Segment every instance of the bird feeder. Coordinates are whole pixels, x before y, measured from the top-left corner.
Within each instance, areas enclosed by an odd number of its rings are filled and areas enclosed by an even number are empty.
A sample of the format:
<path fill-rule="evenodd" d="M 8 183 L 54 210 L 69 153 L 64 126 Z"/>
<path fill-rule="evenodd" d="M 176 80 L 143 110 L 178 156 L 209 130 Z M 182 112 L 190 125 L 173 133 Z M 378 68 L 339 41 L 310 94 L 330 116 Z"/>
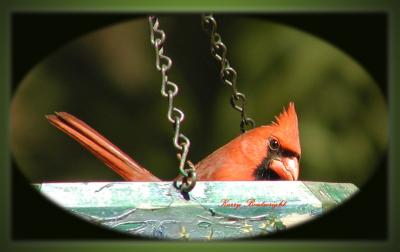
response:
<path fill-rule="evenodd" d="M 273 233 L 300 224 L 324 213 L 348 199 L 359 190 L 353 184 L 343 183 L 310 182 L 296 181 L 259 181 L 203 182 L 199 181 L 190 193 L 186 195 L 181 193 L 171 182 L 100 182 L 78 183 L 46 183 L 34 185 L 38 190 L 52 201 L 83 219 L 110 229 L 148 238 L 184 240 L 211 240 L 245 238 Z"/>

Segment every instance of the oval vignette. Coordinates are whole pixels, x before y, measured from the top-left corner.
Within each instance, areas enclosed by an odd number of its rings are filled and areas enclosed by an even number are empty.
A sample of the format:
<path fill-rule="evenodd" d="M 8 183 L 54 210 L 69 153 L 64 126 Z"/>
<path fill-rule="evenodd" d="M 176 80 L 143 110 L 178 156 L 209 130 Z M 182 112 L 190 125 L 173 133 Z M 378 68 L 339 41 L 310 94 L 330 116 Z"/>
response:
<path fill-rule="evenodd" d="M 136 19 L 107 27 L 90 33 L 69 43 L 36 65 L 23 79 L 14 95 L 11 108 L 12 140 L 12 152 L 20 169 L 33 183 L 91 181 L 122 181 L 119 177 L 110 171 L 77 144 L 55 130 L 44 119 L 44 115 L 57 111 L 71 112 L 97 129 L 118 146 L 129 153 L 134 153 L 133 158 L 163 179 L 170 180 L 177 175 L 175 154 L 170 142 L 172 131 L 165 117 L 166 103 L 159 93 L 160 77 L 154 66 L 154 54 L 149 41 L 147 20 Z M 269 123 L 290 100 L 295 101 L 298 113 L 302 147 L 301 180 L 346 183 L 352 183 L 361 189 L 378 166 L 387 149 L 387 108 L 384 98 L 373 79 L 358 63 L 333 46 L 311 35 L 289 27 L 259 19 L 226 17 L 221 33 L 229 51 L 228 56 L 239 73 L 239 88 L 248 98 L 249 111 L 259 125 Z M 166 50 L 174 60 L 170 78 L 181 86 L 178 102 L 186 113 L 185 130 L 192 140 L 191 158 L 196 162 L 238 135 L 238 117 L 231 109 L 227 101 L 227 88 L 220 85 L 214 60 L 209 53 L 208 41 L 202 32 L 199 24 L 188 18 L 188 22 L 183 22 L 187 17 L 163 17 L 161 25 L 168 33 Z M 182 33 L 181 24 L 193 30 L 188 35 Z M 43 100 L 44 89 L 47 96 Z"/>

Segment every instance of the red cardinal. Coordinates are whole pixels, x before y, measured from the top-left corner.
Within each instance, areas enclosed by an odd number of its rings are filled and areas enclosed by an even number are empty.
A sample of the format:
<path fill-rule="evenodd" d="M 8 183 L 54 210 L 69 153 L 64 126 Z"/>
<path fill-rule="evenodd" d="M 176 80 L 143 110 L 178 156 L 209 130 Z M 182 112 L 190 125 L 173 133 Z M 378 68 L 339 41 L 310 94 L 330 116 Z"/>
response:
<path fill-rule="evenodd" d="M 299 176 L 299 163 L 301 152 L 299 137 L 297 116 L 294 105 L 291 101 L 286 111 L 285 109 L 272 124 L 255 128 L 239 136 L 217 150 L 195 165 L 197 174 L 199 180 L 229 180 L 233 181 L 244 180 L 297 180 Z M 128 181 L 162 181 L 140 165 L 99 133 L 85 123 L 73 116 L 65 112 L 61 112 L 46 116 L 49 121 L 55 126 L 69 135 L 89 150 L 99 159 Z"/>

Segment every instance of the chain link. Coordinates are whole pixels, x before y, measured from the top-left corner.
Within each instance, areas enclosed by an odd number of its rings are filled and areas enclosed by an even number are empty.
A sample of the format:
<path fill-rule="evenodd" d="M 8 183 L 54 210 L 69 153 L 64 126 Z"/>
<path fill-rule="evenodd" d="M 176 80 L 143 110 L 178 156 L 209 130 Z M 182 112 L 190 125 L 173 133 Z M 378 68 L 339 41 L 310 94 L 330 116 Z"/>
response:
<path fill-rule="evenodd" d="M 180 182 L 175 185 L 183 192 L 189 192 L 194 188 L 197 178 L 195 168 L 192 162 L 188 160 L 188 156 L 190 145 L 190 141 L 180 130 L 180 126 L 184 119 L 184 112 L 174 106 L 174 97 L 178 94 L 179 90 L 178 85 L 168 79 L 168 72 L 172 66 L 172 62 L 171 58 L 165 55 L 163 46 L 166 39 L 166 35 L 164 31 L 159 28 L 159 19 L 155 16 L 149 16 L 150 32 L 150 39 L 153 46 L 154 46 L 156 58 L 156 69 L 161 72 L 162 78 L 161 92 L 162 96 L 168 98 L 168 106 L 167 119 L 173 124 L 174 130 L 173 143 L 178 152 L 177 156 L 179 160 L 179 170 L 183 177 Z"/>
<path fill-rule="evenodd" d="M 212 14 L 202 14 L 202 26 L 204 30 L 210 37 L 210 43 L 211 53 L 214 58 L 220 63 L 220 77 L 222 82 L 231 88 L 231 96 L 230 100 L 231 106 L 235 109 L 240 112 L 241 116 L 240 129 L 242 133 L 250 129 L 255 127 L 255 123 L 253 119 L 247 116 L 246 105 L 246 96 L 238 91 L 236 82 L 237 78 L 237 73 L 230 65 L 230 63 L 226 56 L 227 56 L 227 47 L 222 41 L 221 35 L 217 31 L 217 23 Z"/>

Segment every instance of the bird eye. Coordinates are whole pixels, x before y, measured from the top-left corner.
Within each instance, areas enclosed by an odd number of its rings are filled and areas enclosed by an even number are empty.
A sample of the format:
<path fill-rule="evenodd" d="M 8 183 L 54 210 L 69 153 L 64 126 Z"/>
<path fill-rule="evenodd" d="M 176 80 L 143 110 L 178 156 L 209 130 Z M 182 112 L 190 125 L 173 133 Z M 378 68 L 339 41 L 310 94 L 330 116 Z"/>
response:
<path fill-rule="evenodd" d="M 278 140 L 274 138 L 271 138 L 269 141 L 269 147 L 270 149 L 275 151 L 279 149 L 280 146 Z"/>

